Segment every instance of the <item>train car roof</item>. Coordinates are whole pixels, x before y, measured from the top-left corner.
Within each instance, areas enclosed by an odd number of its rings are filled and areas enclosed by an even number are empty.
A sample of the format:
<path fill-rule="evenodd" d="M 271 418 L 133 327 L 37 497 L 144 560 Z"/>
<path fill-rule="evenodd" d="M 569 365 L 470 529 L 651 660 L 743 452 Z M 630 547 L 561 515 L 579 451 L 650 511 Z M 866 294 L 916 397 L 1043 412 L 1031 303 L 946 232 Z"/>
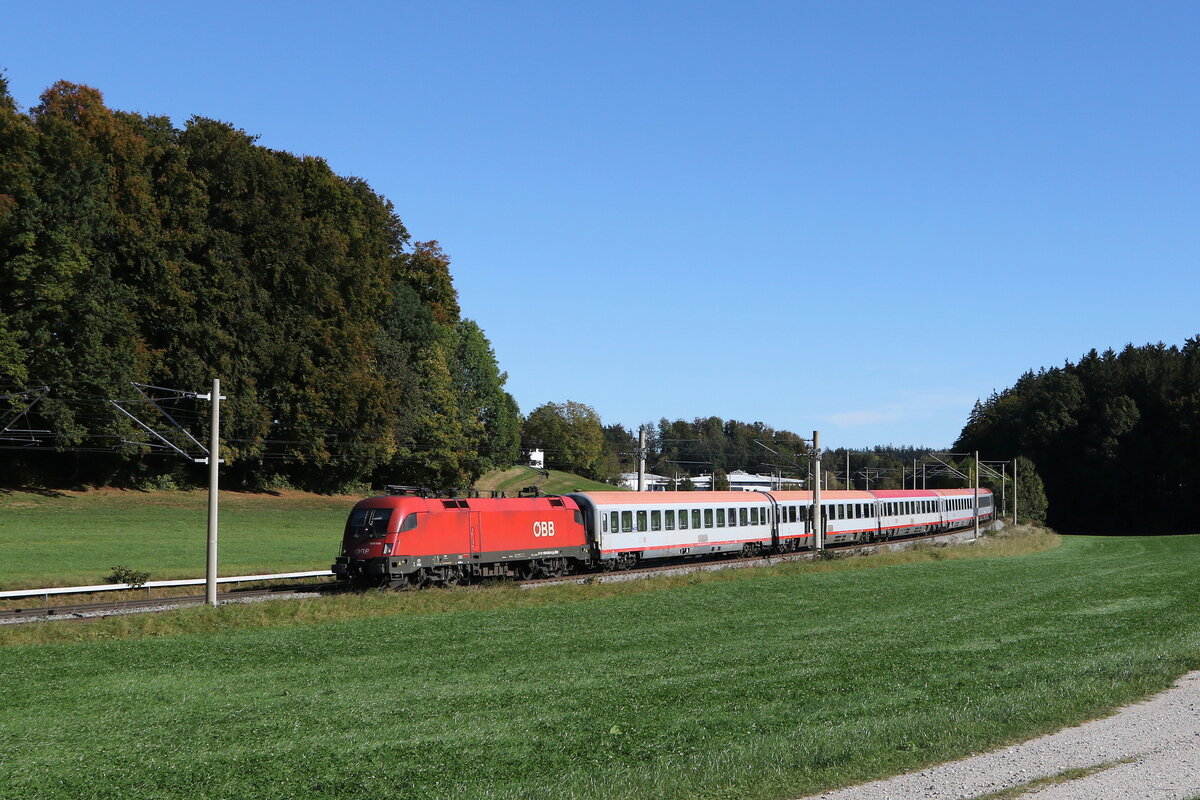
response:
<path fill-rule="evenodd" d="M 761 502 L 766 502 L 767 498 L 762 493 L 754 491 L 738 491 L 624 492 L 614 491 L 610 492 L 581 492 L 575 494 L 586 498 L 596 505 L 644 505 L 667 504 L 688 504 L 695 505 L 711 503 L 715 504 Z"/>
<path fill-rule="evenodd" d="M 871 492 L 856 490 L 822 490 L 821 495 L 823 500 L 835 501 L 844 500 L 871 500 L 875 499 Z M 773 491 L 769 493 L 778 501 L 812 501 L 814 492 L 807 490 L 799 491 Z"/>

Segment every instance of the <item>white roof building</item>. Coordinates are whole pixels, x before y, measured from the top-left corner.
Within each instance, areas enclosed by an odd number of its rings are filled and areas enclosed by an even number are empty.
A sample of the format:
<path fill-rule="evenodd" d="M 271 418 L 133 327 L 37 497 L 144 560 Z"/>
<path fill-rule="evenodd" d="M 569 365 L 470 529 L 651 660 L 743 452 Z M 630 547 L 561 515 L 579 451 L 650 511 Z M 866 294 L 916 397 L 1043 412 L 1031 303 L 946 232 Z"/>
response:
<path fill-rule="evenodd" d="M 728 473 L 729 487 L 731 491 L 768 491 L 785 489 L 802 489 L 805 483 L 804 479 L 784 478 L 774 475 L 753 474 L 742 470 L 735 470 Z M 645 491 L 667 491 L 670 487 L 673 478 L 645 473 Z M 712 484 L 712 474 L 704 474 L 690 477 L 694 488 L 699 491 L 711 490 Z M 637 490 L 638 476 L 637 472 L 621 473 L 620 485 L 632 490 Z"/>

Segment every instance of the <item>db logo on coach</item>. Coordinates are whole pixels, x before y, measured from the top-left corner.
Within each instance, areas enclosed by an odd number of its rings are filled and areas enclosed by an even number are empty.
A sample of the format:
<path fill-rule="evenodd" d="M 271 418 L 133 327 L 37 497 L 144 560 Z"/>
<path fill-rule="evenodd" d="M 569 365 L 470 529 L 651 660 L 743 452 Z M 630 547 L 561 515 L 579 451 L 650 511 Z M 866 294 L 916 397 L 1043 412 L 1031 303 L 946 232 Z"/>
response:
<path fill-rule="evenodd" d="M 536 537 L 547 537 L 554 536 L 555 534 L 553 521 L 535 521 L 533 524 L 533 535 Z"/>

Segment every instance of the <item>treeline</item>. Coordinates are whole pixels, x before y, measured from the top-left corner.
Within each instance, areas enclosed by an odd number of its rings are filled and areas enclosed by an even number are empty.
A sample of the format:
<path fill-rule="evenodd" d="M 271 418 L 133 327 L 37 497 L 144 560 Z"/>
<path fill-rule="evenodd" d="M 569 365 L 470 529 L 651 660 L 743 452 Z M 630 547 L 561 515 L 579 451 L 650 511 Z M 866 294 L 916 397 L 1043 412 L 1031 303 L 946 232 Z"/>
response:
<path fill-rule="evenodd" d="M 360 179 L 339 177 L 322 159 L 262 148 L 253 137 L 227 123 L 193 116 L 181 130 L 167 118 L 110 110 L 96 89 L 64 82 L 53 85 L 27 113 L 19 109 L 0 76 L 0 395 L 44 385 L 51 389 L 22 423 L 51 433 L 35 435 L 58 453 L 3 450 L 2 482 L 134 484 L 169 471 L 183 483 L 198 474 L 182 460 L 149 453 L 149 438 L 106 400 L 138 398 L 130 382 L 203 392 L 217 376 L 228 399 L 222 405 L 226 484 L 256 488 L 288 484 L 324 490 L 362 481 L 464 486 L 493 465 L 509 465 L 518 457 L 520 417 L 487 339 L 476 323 L 461 317 L 446 255 L 435 242 L 414 242 L 390 203 Z M 198 440 L 206 441 L 208 403 L 191 401 L 171 406 Z M 29 396 L 18 396 L 1 410 L 18 411 Z"/>
<path fill-rule="evenodd" d="M 761 422 L 750 423 L 713 417 L 688 420 L 664 418 L 645 425 L 647 471 L 680 480 L 701 474 L 715 474 L 720 485 L 722 476 L 737 470 L 803 480 L 809 479 L 810 440 L 790 430 L 773 428 Z M 615 480 L 620 473 L 637 471 L 639 432 L 618 424 L 604 426 L 589 407 L 569 402 L 565 404 L 546 404 L 531 413 L 525 425 L 526 440 L 544 448 L 551 463 L 603 480 Z M 906 471 L 914 460 L 924 460 L 931 450 L 917 447 L 878 446 L 869 450 L 825 450 L 823 468 L 829 488 L 901 488 Z M 963 481 L 938 475 L 925 483 L 930 487 L 961 486 Z M 848 454 L 850 483 L 845 475 Z M 571 437 L 563 436 L 569 431 L 576 431 Z"/>
<path fill-rule="evenodd" d="M 1075 364 L 1023 374 L 1014 386 L 976 405 L 960 437 L 957 448 L 978 449 L 992 457 L 1007 458 L 1020 454 L 1033 460 L 1045 484 L 1049 523 L 1063 531 L 1132 533 L 1194 531 L 1200 476 L 1200 337 L 1188 339 L 1182 348 L 1160 344 L 1126 348 L 1120 353 L 1091 351 Z"/>

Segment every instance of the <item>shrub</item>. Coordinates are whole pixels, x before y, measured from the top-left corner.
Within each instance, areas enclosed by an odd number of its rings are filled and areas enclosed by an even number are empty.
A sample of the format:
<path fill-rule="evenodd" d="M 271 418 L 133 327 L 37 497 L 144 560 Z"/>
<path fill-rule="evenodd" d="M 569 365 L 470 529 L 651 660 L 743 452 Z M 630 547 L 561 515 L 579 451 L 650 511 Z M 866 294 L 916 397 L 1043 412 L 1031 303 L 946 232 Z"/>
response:
<path fill-rule="evenodd" d="M 111 573 L 107 578 L 108 583 L 122 583 L 127 584 L 132 588 L 137 588 L 145 584 L 151 574 L 147 571 L 136 571 L 126 566 L 114 566 Z"/>

